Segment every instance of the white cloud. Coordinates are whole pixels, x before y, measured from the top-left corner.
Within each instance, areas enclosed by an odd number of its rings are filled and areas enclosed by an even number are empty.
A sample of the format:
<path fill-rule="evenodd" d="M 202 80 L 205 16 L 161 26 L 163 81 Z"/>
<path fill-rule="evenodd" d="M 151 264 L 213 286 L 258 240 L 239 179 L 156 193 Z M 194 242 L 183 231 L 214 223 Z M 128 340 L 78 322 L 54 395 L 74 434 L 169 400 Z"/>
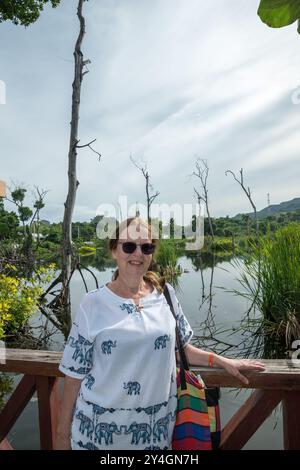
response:
<path fill-rule="evenodd" d="M 86 56 L 91 59 L 90 72 L 84 79 L 82 91 L 80 130 L 81 144 L 97 138 L 95 148 L 103 155 L 99 164 L 95 155 L 84 149 L 78 157 L 78 178 L 80 182 L 74 218 L 88 219 L 94 216 L 97 206 L 103 202 L 115 202 L 120 194 L 126 194 L 132 203 L 144 200 L 144 180 L 128 159 L 131 152 L 135 158 L 143 156 L 147 160 L 154 188 L 160 191 L 160 202 L 187 202 L 193 199 L 193 183 L 185 177 L 192 172 L 195 155 L 208 159 L 210 168 L 209 186 L 212 208 L 216 215 L 226 212 L 231 215 L 246 209 L 243 197 L 237 198 L 233 184 L 223 175 L 226 168 L 238 170 L 242 165 L 256 184 L 259 208 L 266 206 L 264 181 L 258 173 L 268 168 L 268 190 L 280 194 L 276 175 L 284 157 L 289 160 L 290 170 L 286 175 L 292 198 L 298 181 L 295 158 L 297 146 L 297 129 L 300 123 L 298 108 L 291 103 L 292 91 L 300 84 L 299 62 L 300 48 L 295 25 L 279 30 L 270 29 L 261 23 L 256 13 L 257 5 L 246 0 L 216 0 L 206 3 L 195 0 L 164 0 L 142 1 L 104 0 L 85 4 L 87 31 L 83 47 Z M 0 52 L 0 79 L 5 81 L 7 88 L 7 104 L 0 107 L 1 179 L 18 179 L 50 190 L 45 218 L 61 219 L 67 190 L 67 159 L 69 131 L 71 88 L 73 69 L 72 54 L 78 27 L 74 4 L 66 1 L 56 10 L 47 9 L 36 24 L 26 29 L 6 24 L 0 25 L 6 45 Z"/>

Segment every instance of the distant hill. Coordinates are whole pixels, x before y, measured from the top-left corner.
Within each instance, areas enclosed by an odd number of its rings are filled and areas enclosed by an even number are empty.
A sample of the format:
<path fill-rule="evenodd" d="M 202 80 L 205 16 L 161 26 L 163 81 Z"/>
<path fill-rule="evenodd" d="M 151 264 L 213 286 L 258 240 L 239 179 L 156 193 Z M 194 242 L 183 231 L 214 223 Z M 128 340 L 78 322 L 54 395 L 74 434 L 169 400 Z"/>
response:
<path fill-rule="evenodd" d="M 259 211 L 257 211 L 258 218 L 261 219 L 265 218 L 272 215 L 281 213 L 286 212 L 291 212 L 300 209 L 300 197 L 293 199 L 289 201 L 282 202 L 279 204 L 273 204 Z M 243 214 L 238 214 L 233 218 L 236 219 L 241 219 Z M 250 217 L 254 217 L 254 215 L 252 211 L 251 213 L 247 213 Z"/>

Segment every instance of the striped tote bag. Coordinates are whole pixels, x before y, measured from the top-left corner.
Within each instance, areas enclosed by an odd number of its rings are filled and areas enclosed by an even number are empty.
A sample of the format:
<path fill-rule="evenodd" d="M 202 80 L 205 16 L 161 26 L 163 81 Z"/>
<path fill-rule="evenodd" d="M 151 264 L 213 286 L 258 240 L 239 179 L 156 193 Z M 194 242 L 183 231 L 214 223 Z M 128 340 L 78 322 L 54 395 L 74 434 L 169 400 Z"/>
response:
<path fill-rule="evenodd" d="M 177 374 L 177 409 L 176 420 L 172 440 L 172 449 L 177 450 L 212 450 L 212 442 L 211 437 L 210 422 L 204 387 L 195 374 L 189 371 L 185 371 L 185 375 L 186 389 L 182 388 L 180 377 L 180 373 Z"/>
<path fill-rule="evenodd" d="M 221 430 L 220 415 L 218 399 L 218 389 L 210 389 L 206 388 L 201 378 L 192 372 L 185 370 L 185 386 L 181 384 L 180 370 L 178 368 L 177 379 L 177 409 L 176 420 L 172 440 L 172 450 L 213 450 L 219 448 Z"/>
<path fill-rule="evenodd" d="M 220 443 L 221 433 L 221 429 L 219 405 L 219 388 L 206 388 L 202 378 L 189 370 L 189 365 L 180 338 L 178 328 L 176 325 L 176 340 L 180 358 L 180 368 L 177 369 L 177 407 L 176 420 L 172 440 L 172 450 L 213 450 L 218 449 Z M 174 317 L 176 319 L 174 310 L 168 289 L 165 285 L 164 294 Z"/>

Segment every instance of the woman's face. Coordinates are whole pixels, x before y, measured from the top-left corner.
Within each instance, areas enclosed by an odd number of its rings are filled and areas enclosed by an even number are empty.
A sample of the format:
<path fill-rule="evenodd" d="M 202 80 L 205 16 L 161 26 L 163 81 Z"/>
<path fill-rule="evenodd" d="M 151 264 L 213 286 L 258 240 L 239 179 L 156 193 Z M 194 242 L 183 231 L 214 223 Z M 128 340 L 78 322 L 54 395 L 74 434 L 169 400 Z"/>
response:
<path fill-rule="evenodd" d="M 117 247 L 112 252 L 112 256 L 117 262 L 119 270 L 119 274 L 124 278 L 142 278 L 144 274 L 148 271 L 152 258 L 152 254 L 149 255 L 142 253 L 140 244 L 153 243 L 148 233 L 148 228 L 142 225 L 130 225 L 130 227 L 123 230 L 120 234 Z M 137 244 L 137 246 L 134 252 L 129 254 L 124 252 L 122 246 L 122 244 L 126 242 L 133 242 Z"/>

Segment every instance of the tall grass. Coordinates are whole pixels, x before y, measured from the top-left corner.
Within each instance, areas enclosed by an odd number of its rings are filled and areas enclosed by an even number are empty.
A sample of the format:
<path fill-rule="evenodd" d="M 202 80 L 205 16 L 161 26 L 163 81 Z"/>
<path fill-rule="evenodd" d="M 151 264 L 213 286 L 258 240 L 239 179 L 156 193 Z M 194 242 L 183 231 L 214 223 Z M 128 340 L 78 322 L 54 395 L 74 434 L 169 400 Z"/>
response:
<path fill-rule="evenodd" d="M 182 270 L 178 264 L 177 266 L 178 256 L 176 248 L 173 243 L 166 240 L 160 241 L 158 252 L 155 257 L 155 262 L 157 263 L 160 274 L 166 278 L 166 280 L 171 281 L 173 277 L 181 274 Z"/>
<path fill-rule="evenodd" d="M 251 302 L 251 306 L 242 323 L 243 328 L 251 332 L 253 336 L 253 343 L 263 354 L 263 358 L 283 358 L 287 357 L 292 348 L 292 342 L 296 339 L 300 339 L 300 223 L 293 223 L 261 239 L 259 244 L 252 244 L 252 256 L 245 261 L 239 282 L 243 287 L 243 292 L 233 291 L 237 294 L 242 295 Z M 258 310 L 259 315 L 251 315 Z"/>

